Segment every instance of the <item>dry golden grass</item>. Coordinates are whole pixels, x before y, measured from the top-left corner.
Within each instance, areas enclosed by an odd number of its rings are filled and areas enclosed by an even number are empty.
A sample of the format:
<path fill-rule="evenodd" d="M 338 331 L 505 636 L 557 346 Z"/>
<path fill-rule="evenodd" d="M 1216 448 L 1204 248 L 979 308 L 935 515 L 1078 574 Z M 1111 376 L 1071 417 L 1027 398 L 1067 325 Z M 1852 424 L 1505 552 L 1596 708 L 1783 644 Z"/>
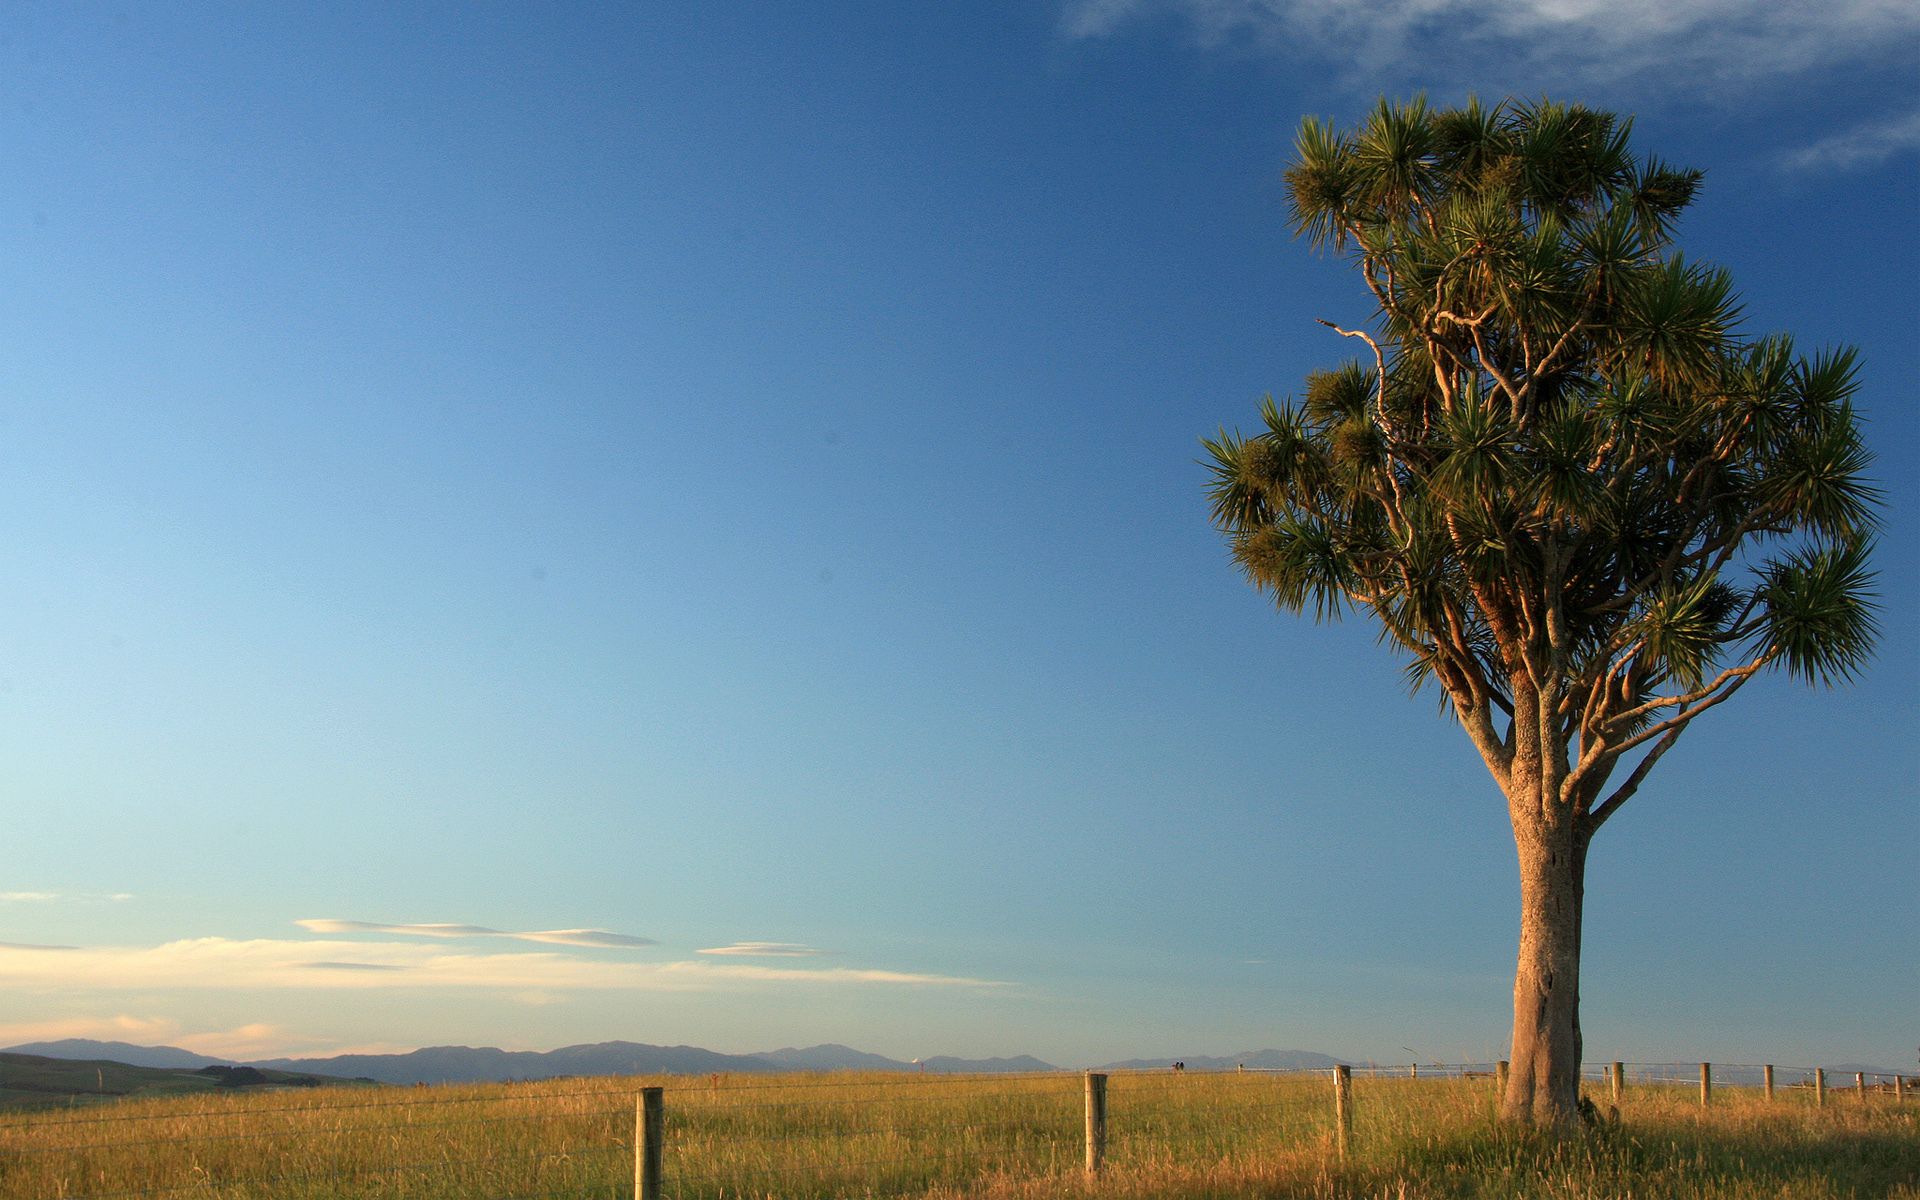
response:
<path fill-rule="evenodd" d="M 1785 1092 L 1771 1105 L 1754 1092 L 1724 1088 L 1703 1111 L 1692 1088 L 1630 1087 L 1620 1122 L 1583 1137 L 1559 1140 L 1502 1129 L 1494 1123 L 1489 1080 L 1355 1079 L 1355 1148 L 1345 1164 L 1333 1154 L 1331 1085 L 1323 1075 L 1115 1074 L 1109 1086 L 1109 1166 L 1098 1182 L 1084 1178 L 1082 1079 L 1076 1076 L 966 1077 L 867 1075 L 581 1080 L 423 1089 L 327 1090 L 121 1102 L 115 1106 L 0 1116 L 0 1196 L 36 1200 L 153 1196 L 197 1200 L 426 1200 L 631 1196 L 635 1092 L 648 1083 L 666 1087 L 667 1195 L 689 1198 L 911 1196 L 1039 1200 L 1044 1197 L 1173 1198 L 1309 1197 L 1324 1200 L 1497 1197 L 1596 1200 L 1607 1197 L 1821 1200 L 1840 1197 L 1920 1197 L 1920 1102 L 1836 1094 L 1819 1110 L 1804 1093 Z"/>

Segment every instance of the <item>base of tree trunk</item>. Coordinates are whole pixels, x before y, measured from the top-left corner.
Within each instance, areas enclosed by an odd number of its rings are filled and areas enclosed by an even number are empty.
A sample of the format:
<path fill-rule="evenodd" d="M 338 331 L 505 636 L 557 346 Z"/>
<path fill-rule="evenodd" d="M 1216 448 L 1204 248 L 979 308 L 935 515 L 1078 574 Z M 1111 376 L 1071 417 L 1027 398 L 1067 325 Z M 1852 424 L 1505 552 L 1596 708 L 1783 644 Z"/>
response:
<path fill-rule="evenodd" d="M 1582 1040 L 1578 1013 L 1580 936 L 1585 848 L 1569 829 L 1515 823 L 1522 897 L 1522 917 L 1514 989 L 1514 1016 L 1508 1085 L 1500 1109 L 1503 1121 L 1567 1131 L 1585 1126 L 1579 1093 Z"/>

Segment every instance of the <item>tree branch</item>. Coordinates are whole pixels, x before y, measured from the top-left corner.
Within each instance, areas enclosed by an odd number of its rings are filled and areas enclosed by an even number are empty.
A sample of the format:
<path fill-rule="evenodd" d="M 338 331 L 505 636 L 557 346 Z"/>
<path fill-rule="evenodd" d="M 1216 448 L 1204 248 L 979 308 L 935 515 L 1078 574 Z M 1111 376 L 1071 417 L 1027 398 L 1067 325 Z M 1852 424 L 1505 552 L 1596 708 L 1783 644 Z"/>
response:
<path fill-rule="evenodd" d="M 1660 758 L 1678 740 L 1692 714 L 1687 714 L 1687 720 L 1681 720 L 1664 734 L 1644 758 L 1638 763 L 1633 771 L 1607 799 L 1586 814 L 1584 822 L 1587 833 L 1591 835 L 1629 798 L 1634 794 Z"/>
<path fill-rule="evenodd" d="M 1697 702 L 1708 701 L 1715 691 L 1731 683 L 1735 687 L 1767 664 L 1778 653 L 1770 650 L 1743 666 L 1725 668 L 1711 681 L 1699 688 L 1681 695 L 1658 697 L 1608 718 L 1604 724 L 1609 727 L 1629 726 L 1634 720 L 1663 708 L 1678 706 L 1684 708 Z M 1718 697 L 1710 702 L 1717 703 Z"/>
<path fill-rule="evenodd" d="M 1758 666 L 1754 666 L 1737 677 L 1721 691 L 1708 697 L 1690 708 L 1685 708 L 1673 717 L 1652 726 L 1622 743 L 1616 752 L 1622 754 L 1669 731 L 1682 728 L 1698 714 L 1727 700 L 1749 679 Z M 1772 658 L 1770 654 L 1757 662 L 1761 665 Z"/>

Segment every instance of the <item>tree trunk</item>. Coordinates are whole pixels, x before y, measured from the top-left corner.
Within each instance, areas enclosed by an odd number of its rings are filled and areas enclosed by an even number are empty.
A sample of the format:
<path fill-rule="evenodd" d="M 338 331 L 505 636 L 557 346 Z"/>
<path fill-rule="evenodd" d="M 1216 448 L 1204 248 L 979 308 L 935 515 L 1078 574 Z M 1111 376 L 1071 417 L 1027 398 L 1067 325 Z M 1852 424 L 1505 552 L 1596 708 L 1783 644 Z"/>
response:
<path fill-rule="evenodd" d="M 1546 1128 L 1569 1128 L 1579 1124 L 1579 1074 L 1583 1048 L 1578 1013 L 1581 924 L 1587 840 L 1570 819 L 1552 820 L 1522 804 L 1512 807 L 1521 886 L 1521 923 L 1514 991 L 1514 1014 L 1508 1085 L 1501 1106 L 1501 1119 Z"/>

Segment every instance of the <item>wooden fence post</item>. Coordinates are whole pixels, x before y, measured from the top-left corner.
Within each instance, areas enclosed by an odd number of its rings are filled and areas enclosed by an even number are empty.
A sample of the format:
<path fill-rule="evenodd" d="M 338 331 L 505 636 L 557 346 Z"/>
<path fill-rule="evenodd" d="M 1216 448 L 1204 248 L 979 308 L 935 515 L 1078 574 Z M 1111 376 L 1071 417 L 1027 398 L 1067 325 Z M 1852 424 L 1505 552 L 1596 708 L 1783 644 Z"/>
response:
<path fill-rule="evenodd" d="M 638 1200 L 661 1200 L 664 1195 L 663 1180 L 664 1114 L 662 1087 L 642 1087 L 636 1107 L 636 1127 L 634 1172 L 635 1194 Z"/>
<path fill-rule="evenodd" d="M 1700 1065 L 1700 1103 L 1704 1107 L 1709 1105 L 1711 1097 L 1711 1064 L 1703 1061 Z"/>
<path fill-rule="evenodd" d="M 1906 1098 L 1906 1077 L 1902 1074 L 1895 1074 L 1894 1094 L 1896 1103 L 1903 1102 Z"/>
<path fill-rule="evenodd" d="M 1351 1075 L 1349 1066 L 1342 1064 L 1334 1066 L 1334 1074 L 1336 1121 L 1336 1145 L 1339 1158 L 1343 1161 L 1349 1156 L 1352 1125 Z"/>
<path fill-rule="evenodd" d="M 1098 1175 L 1103 1164 L 1107 1138 L 1106 1074 L 1088 1070 L 1085 1079 L 1085 1137 L 1086 1145 L 1085 1168 L 1089 1176 Z"/>
<path fill-rule="evenodd" d="M 1610 1087 L 1612 1103 L 1617 1106 L 1621 1103 L 1624 1087 L 1624 1064 L 1618 1060 L 1610 1064 Z"/>
<path fill-rule="evenodd" d="M 1860 1102 L 1865 1103 L 1867 1099 L 1867 1089 L 1864 1072 L 1855 1072 L 1856 1088 Z"/>
<path fill-rule="evenodd" d="M 1410 1077 L 1418 1079 L 1418 1065 L 1416 1061 L 1410 1067 Z"/>
<path fill-rule="evenodd" d="M 1775 1099 L 1775 1083 L 1774 1068 L 1772 1064 L 1763 1064 L 1763 1078 L 1765 1099 L 1770 1103 Z"/>
<path fill-rule="evenodd" d="M 1816 1107 L 1823 1107 L 1825 1100 L 1825 1075 L 1824 1068 L 1815 1067 L 1814 1072 L 1814 1088 Z"/>
<path fill-rule="evenodd" d="M 1496 1063 L 1496 1070 L 1495 1074 L 1497 1095 L 1504 1096 L 1508 1084 L 1510 1072 L 1510 1063 L 1506 1060 L 1501 1060 Z"/>

